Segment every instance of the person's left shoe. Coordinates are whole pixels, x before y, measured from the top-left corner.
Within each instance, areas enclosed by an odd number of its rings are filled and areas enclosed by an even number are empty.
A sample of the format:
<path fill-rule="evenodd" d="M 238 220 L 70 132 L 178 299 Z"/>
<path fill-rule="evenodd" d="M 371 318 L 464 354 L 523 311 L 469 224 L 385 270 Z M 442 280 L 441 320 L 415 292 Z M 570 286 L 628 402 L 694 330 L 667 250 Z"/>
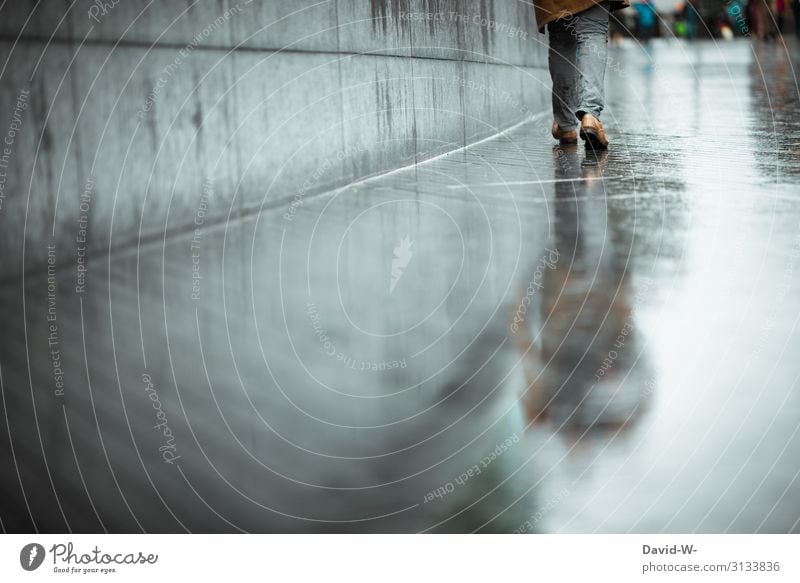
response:
<path fill-rule="evenodd" d="M 577 144 L 578 137 L 577 133 L 574 129 L 570 130 L 565 130 L 560 127 L 556 121 L 553 121 L 551 132 L 554 139 L 558 140 L 560 144 L 564 145 L 573 144 Z"/>

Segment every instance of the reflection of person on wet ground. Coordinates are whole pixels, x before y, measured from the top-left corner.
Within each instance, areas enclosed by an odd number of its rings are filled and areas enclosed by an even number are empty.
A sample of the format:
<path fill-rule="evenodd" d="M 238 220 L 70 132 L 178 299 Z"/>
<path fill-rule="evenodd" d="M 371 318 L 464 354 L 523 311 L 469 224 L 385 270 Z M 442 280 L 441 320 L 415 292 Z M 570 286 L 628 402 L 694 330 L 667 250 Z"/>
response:
<path fill-rule="evenodd" d="M 620 229 L 618 216 L 606 206 L 603 179 L 608 152 L 588 152 L 581 162 L 576 148 L 556 147 L 555 151 L 555 238 L 546 254 L 547 262 L 541 280 L 532 287 L 541 296 L 517 323 L 514 338 L 517 347 L 524 355 L 527 388 L 523 401 L 529 423 L 550 422 L 555 429 L 577 438 L 588 433 L 617 432 L 631 425 L 639 416 L 652 388 L 640 346 L 640 336 L 634 320 L 636 303 L 628 263 L 632 242 Z M 558 261 L 551 261 L 555 251 Z"/>

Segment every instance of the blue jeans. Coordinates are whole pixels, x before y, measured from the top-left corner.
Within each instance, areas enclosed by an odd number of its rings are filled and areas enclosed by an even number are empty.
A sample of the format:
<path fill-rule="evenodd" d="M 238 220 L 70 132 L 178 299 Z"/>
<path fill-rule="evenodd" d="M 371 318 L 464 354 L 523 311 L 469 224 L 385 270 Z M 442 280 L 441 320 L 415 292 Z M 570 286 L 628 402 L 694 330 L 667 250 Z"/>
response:
<path fill-rule="evenodd" d="M 609 18 L 609 1 L 604 1 L 582 12 L 553 21 L 547 25 L 549 36 L 549 68 L 553 84 L 552 99 L 554 118 L 561 128 L 567 129 L 576 126 L 576 118 L 581 119 L 584 113 L 590 113 L 598 118 L 605 105 L 605 91 L 604 82 L 607 59 Z"/>

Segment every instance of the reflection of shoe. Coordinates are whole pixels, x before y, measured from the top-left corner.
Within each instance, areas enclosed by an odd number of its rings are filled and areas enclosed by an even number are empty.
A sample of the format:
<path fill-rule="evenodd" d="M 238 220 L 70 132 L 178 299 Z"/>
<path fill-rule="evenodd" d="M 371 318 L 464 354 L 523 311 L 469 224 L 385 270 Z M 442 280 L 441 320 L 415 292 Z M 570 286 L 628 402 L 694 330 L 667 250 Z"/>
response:
<path fill-rule="evenodd" d="M 554 120 L 551 132 L 554 139 L 558 140 L 560 144 L 577 144 L 577 133 L 574 129 L 570 130 L 563 130 Z"/>
<path fill-rule="evenodd" d="M 608 154 L 608 150 L 604 149 L 599 150 L 587 149 L 585 158 L 581 163 L 582 176 L 586 179 L 596 179 L 604 176 L 607 163 Z"/>
<path fill-rule="evenodd" d="M 603 149 L 607 147 L 609 143 L 605 135 L 602 123 L 590 113 L 585 113 L 581 119 L 580 136 L 586 143 L 586 147 L 591 147 L 599 149 Z"/>

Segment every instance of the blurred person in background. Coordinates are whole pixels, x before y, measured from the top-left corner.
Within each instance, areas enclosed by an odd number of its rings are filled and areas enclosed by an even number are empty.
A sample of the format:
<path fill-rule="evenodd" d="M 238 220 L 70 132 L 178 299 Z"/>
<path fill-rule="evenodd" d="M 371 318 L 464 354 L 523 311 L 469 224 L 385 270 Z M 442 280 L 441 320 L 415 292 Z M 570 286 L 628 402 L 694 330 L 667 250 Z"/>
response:
<path fill-rule="evenodd" d="M 695 35 L 697 14 L 692 2 L 688 0 L 684 2 L 679 2 L 676 6 L 674 17 L 675 21 L 674 28 L 675 35 L 680 38 L 685 38 L 691 41 Z M 739 0 L 733 0 L 734 2 Z"/>
<path fill-rule="evenodd" d="M 642 40 L 649 40 L 658 34 L 658 17 L 656 9 L 650 0 L 644 0 L 633 4 L 637 14 L 636 23 L 636 37 Z"/>
<path fill-rule="evenodd" d="M 609 39 L 612 44 L 618 46 L 622 44 L 624 38 L 630 37 L 633 27 L 629 22 L 627 17 L 627 13 L 617 13 L 614 18 L 609 18 Z"/>
<path fill-rule="evenodd" d="M 685 2 L 680 2 L 675 5 L 673 32 L 677 38 L 685 38 L 687 33 L 687 27 L 685 17 Z"/>
<path fill-rule="evenodd" d="M 737 26 L 732 14 L 734 13 L 742 15 L 744 11 L 742 10 L 741 6 L 737 4 L 738 0 L 730 0 L 728 4 L 719 8 L 715 11 L 710 13 L 708 19 L 709 23 L 708 27 L 711 34 L 712 38 L 720 38 L 723 40 L 732 40 L 735 36 L 734 30 Z"/>
<path fill-rule="evenodd" d="M 777 33 L 782 34 L 784 30 L 785 12 L 785 4 L 784 0 L 775 0 L 775 14 Z"/>
<path fill-rule="evenodd" d="M 736 34 L 743 35 L 748 35 L 751 31 L 749 27 L 747 15 L 747 7 L 744 0 L 732 0 L 725 6 L 725 12 L 732 29 Z"/>
<path fill-rule="evenodd" d="M 755 38 L 759 40 L 773 40 L 777 34 L 773 12 L 772 3 L 768 0 L 749 0 L 747 7 L 747 11 L 751 29 Z"/>
<path fill-rule="evenodd" d="M 730 26 L 727 21 L 723 21 L 718 24 L 719 36 L 724 40 L 733 40 L 734 36 L 733 32 Z"/>
<path fill-rule="evenodd" d="M 549 33 L 549 69 L 552 81 L 552 104 L 554 119 L 551 130 L 552 136 L 562 144 L 575 144 L 579 135 L 589 148 L 607 149 L 608 141 L 599 118 L 605 106 L 605 74 L 607 61 L 610 13 L 629 5 L 629 0 L 534 0 L 534 8 L 539 32 L 544 33 L 545 27 Z"/>

